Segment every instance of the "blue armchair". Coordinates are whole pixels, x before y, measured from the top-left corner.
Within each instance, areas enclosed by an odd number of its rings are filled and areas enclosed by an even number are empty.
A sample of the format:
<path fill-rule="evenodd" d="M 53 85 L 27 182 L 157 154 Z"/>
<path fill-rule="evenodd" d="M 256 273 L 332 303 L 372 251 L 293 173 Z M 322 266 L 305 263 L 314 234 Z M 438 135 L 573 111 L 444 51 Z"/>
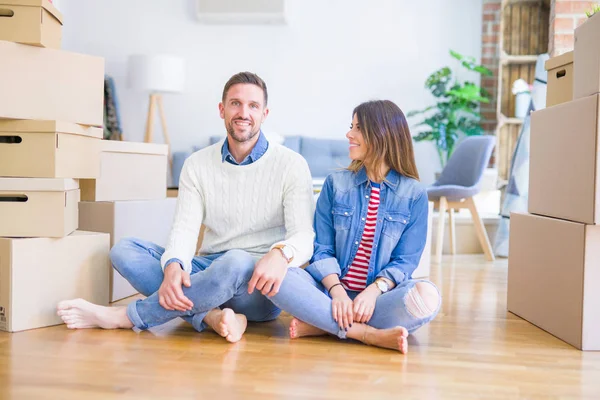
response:
<path fill-rule="evenodd" d="M 475 230 L 487 260 L 492 261 L 494 257 L 489 239 L 483 223 L 477 210 L 473 197 L 480 192 L 482 178 L 491 156 L 495 143 L 495 137 L 490 135 L 474 136 L 465 138 L 458 146 L 448 161 L 439 178 L 427 191 L 429 200 L 434 202 L 439 211 L 436 244 L 436 261 L 441 263 L 445 218 L 445 213 L 449 212 L 450 234 L 450 243 L 451 255 L 456 253 L 454 210 L 468 208 L 472 216 Z"/>

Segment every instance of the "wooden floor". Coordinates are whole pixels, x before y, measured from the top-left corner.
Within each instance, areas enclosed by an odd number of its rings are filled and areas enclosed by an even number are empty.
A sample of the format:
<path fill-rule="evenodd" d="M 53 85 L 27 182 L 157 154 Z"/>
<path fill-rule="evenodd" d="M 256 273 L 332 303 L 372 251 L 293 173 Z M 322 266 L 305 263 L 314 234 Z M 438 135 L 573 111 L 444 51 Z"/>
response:
<path fill-rule="evenodd" d="M 154 398 L 177 399 L 380 399 L 600 399 L 600 352 L 581 352 L 506 311 L 507 260 L 486 263 L 482 256 L 447 256 L 441 266 L 434 266 L 432 279 L 442 290 L 443 308 L 436 320 L 410 337 L 409 355 L 329 338 L 315 338 L 290 341 L 287 336 L 288 316 L 271 323 L 251 325 L 244 340 L 232 346 L 211 332 L 197 333 L 183 322 L 176 321 L 148 332 L 87 330 L 71 332 L 62 326 L 0 336 L 0 399 L 145 399 Z"/>

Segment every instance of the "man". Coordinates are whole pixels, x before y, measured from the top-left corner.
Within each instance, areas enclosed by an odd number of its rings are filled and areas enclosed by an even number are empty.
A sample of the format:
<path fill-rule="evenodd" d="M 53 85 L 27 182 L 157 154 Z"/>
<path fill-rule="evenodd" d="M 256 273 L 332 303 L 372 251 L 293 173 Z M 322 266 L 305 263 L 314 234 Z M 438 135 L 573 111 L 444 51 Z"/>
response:
<path fill-rule="evenodd" d="M 181 316 L 200 332 L 208 326 L 232 343 L 240 340 L 249 321 L 268 321 L 276 318 L 281 311 L 267 298 L 277 293 L 288 268 L 301 266 L 312 257 L 314 233 L 312 222 L 314 207 L 311 175 L 306 161 L 298 154 L 278 144 L 268 143 L 261 131 L 261 125 L 269 114 L 267 87 L 261 78 L 249 72 L 242 72 L 231 77 L 224 88 L 219 110 L 227 131 L 227 140 L 196 152 L 186 160 L 182 169 L 176 213 L 166 249 L 149 242 L 132 238 L 124 239 L 114 246 L 110 254 L 113 267 L 141 293 L 148 297 L 123 307 L 102 307 L 79 299 L 64 301 L 58 305 L 58 313 L 70 329 L 99 327 L 104 329 L 129 328 L 147 329 Z M 206 226 L 200 257 L 194 257 L 200 225 Z"/>

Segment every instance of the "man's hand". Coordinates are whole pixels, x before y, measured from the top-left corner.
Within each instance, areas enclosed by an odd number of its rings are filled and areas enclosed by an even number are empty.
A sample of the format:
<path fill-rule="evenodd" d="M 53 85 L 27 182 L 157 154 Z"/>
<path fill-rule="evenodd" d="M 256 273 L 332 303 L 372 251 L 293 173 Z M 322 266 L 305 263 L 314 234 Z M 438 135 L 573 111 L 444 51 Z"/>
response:
<path fill-rule="evenodd" d="M 332 307 L 332 312 L 334 320 L 337 322 L 341 329 L 347 330 L 353 323 L 353 303 L 346 291 L 340 284 L 332 288 L 331 287 Z"/>
<path fill-rule="evenodd" d="M 165 268 L 163 281 L 158 291 L 159 299 L 159 303 L 164 309 L 171 310 L 186 311 L 192 309 L 193 304 L 183 293 L 182 286 L 191 287 L 190 275 L 181 268 L 180 264 L 176 262 L 172 262 Z"/>
<path fill-rule="evenodd" d="M 371 318 L 373 314 L 375 307 L 377 298 L 381 295 L 381 291 L 373 284 L 367 287 L 359 294 L 354 298 L 353 306 L 354 320 L 361 323 L 367 323 Z"/>
<path fill-rule="evenodd" d="M 260 291 L 264 295 L 271 297 L 278 293 L 283 280 L 286 274 L 288 263 L 279 249 L 273 249 L 264 256 L 256 263 L 253 274 L 248 285 L 248 293 L 252 294 L 255 288 Z"/>

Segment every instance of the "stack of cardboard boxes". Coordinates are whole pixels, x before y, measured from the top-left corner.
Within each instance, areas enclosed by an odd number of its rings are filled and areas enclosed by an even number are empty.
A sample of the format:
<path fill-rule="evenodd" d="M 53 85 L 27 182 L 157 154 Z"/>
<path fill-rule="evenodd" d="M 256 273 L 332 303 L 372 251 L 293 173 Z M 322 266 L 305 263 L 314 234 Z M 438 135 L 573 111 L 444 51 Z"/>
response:
<path fill-rule="evenodd" d="M 507 309 L 579 349 L 586 350 L 600 350 L 600 85 L 600 15 L 594 15 L 575 30 L 575 51 L 547 60 L 548 79 L 547 108 L 532 113 L 530 154 L 529 214 L 511 213 L 511 222 Z"/>
<path fill-rule="evenodd" d="M 99 147 L 102 136 L 103 100 L 104 61 L 100 58 L 58 50 L 61 43 L 62 16 L 48 0 L 0 0 L 3 16 L 0 20 L 0 75 L 2 79 L 0 94 L 0 330 L 17 331 L 62 323 L 54 308 L 60 300 L 81 296 L 104 305 L 108 299 L 109 235 L 78 231 L 79 179 L 99 177 Z"/>
<path fill-rule="evenodd" d="M 166 200 L 167 145 L 102 141 L 104 77 L 104 62 L 102 58 L 60 50 L 62 31 L 62 16 L 49 0 L 0 0 L 0 74 L 3 78 L 0 93 L 0 329 L 11 332 L 60 324 L 55 307 L 60 300 L 81 297 L 98 304 L 108 304 L 110 299 L 109 286 L 111 270 L 109 251 L 114 239 L 107 231 L 81 222 L 89 216 L 81 210 L 80 200 L 98 201 L 116 198 L 127 200 L 153 198 Z M 142 223 L 140 230 L 147 229 L 147 213 L 130 224 Z M 164 204 L 157 212 L 175 208 Z M 170 222 L 160 227 L 168 231 Z"/>
<path fill-rule="evenodd" d="M 108 141 L 102 141 L 100 156 L 100 179 L 81 179 L 81 201 L 79 205 L 79 227 L 84 230 L 109 233 L 111 248 L 123 238 L 132 237 L 154 243 L 162 246 L 166 244 L 175 213 L 176 198 L 167 198 L 167 180 L 168 146 L 161 144 Z M 114 302 L 138 293 L 117 271 L 111 268 L 109 301 Z"/>

